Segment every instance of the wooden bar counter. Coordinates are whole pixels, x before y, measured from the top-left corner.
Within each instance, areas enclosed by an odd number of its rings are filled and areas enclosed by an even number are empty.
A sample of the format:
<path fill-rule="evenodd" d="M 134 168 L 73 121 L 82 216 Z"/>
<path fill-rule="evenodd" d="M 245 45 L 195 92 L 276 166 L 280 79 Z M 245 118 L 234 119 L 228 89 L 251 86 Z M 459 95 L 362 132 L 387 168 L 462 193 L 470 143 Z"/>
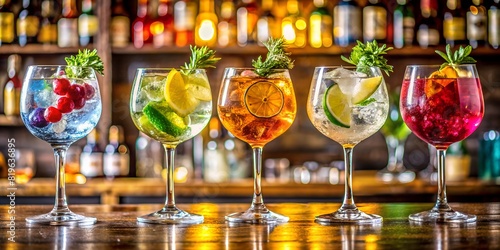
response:
<path fill-rule="evenodd" d="M 194 249 L 199 250 L 208 249 L 212 250 L 223 249 L 295 249 L 500 249 L 500 203 L 451 203 L 452 207 L 460 211 L 476 214 L 479 220 L 475 223 L 465 225 L 443 224 L 429 224 L 419 225 L 409 223 L 407 216 L 412 213 L 430 209 L 433 204 L 425 203 L 395 203 L 387 204 L 361 203 L 357 205 L 364 211 L 384 216 L 383 224 L 377 226 L 367 225 L 321 225 L 314 222 L 314 215 L 335 211 L 341 205 L 337 203 L 281 203 L 267 204 L 270 209 L 290 216 L 289 223 L 274 225 L 230 224 L 224 221 L 224 215 L 247 208 L 249 204 L 226 204 L 200 203 L 196 204 L 178 204 L 181 208 L 204 215 L 205 219 L 204 223 L 195 225 L 160 225 L 137 223 L 136 217 L 161 208 L 160 204 L 150 205 L 69 205 L 74 212 L 97 217 L 98 221 L 95 225 L 83 227 L 46 226 L 36 225 L 28 226 L 25 222 L 26 217 L 50 211 L 51 205 L 19 205 L 15 207 L 15 243 L 8 240 L 9 222 L 8 215 L 9 206 L 0 205 L 2 237 L 0 237 L 0 249 L 161 249 Z"/>

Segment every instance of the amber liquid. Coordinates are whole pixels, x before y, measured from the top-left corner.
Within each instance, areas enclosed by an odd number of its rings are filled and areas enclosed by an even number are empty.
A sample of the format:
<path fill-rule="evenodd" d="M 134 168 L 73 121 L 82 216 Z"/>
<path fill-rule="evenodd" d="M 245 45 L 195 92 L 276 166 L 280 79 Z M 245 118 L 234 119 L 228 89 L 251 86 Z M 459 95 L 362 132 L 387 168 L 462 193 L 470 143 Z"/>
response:
<path fill-rule="evenodd" d="M 219 117 L 224 127 L 236 137 L 248 143 L 253 147 L 262 147 L 269 142 L 285 132 L 290 127 L 294 120 L 296 113 L 296 102 L 291 80 L 286 78 L 242 77 L 238 76 L 227 79 L 224 79 L 224 86 L 228 89 L 225 92 L 228 98 L 220 98 L 217 106 Z M 283 105 L 279 113 L 271 117 L 258 117 L 250 113 L 245 104 L 245 94 L 248 88 L 253 84 L 260 81 L 265 81 L 276 85 L 281 91 L 283 95 Z"/>

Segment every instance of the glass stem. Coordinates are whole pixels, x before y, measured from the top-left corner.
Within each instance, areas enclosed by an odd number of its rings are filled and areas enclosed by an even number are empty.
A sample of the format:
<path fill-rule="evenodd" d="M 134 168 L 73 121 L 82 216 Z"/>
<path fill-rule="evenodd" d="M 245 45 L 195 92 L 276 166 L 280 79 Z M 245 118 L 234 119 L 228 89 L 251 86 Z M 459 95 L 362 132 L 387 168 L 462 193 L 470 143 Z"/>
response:
<path fill-rule="evenodd" d="M 55 202 L 54 207 L 52 211 L 54 213 L 62 213 L 69 212 L 69 208 L 68 208 L 66 195 L 65 184 L 65 172 L 66 152 L 68 148 L 68 145 L 53 145 L 54 154 L 56 166 L 56 187 Z"/>
<path fill-rule="evenodd" d="M 451 209 L 447 202 L 446 192 L 445 173 L 445 163 L 446 149 L 445 149 L 439 148 L 441 149 L 437 149 L 437 169 L 438 179 L 437 177 L 438 185 L 438 191 L 436 205 L 435 203 L 434 209 L 436 209 L 440 211 L 450 211 Z"/>
<path fill-rule="evenodd" d="M 345 171 L 345 190 L 343 203 L 340 209 L 341 210 L 352 210 L 357 209 L 355 204 L 354 201 L 352 189 L 352 158 L 353 148 L 352 146 L 346 147 L 348 146 L 344 146 Z"/>
<path fill-rule="evenodd" d="M 253 147 L 252 150 L 253 154 L 254 176 L 254 194 L 252 202 L 252 207 L 263 207 L 264 203 L 262 195 L 261 185 L 262 167 L 262 147 Z"/>
<path fill-rule="evenodd" d="M 175 204 L 174 183 L 174 169 L 175 167 L 174 162 L 175 150 L 175 146 L 168 145 L 164 145 L 165 151 L 166 168 L 167 172 L 166 185 L 166 197 L 165 208 L 175 208 Z"/>
<path fill-rule="evenodd" d="M 390 172 L 392 172 L 396 170 L 397 162 L 397 152 L 399 144 L 398 145 L 398 140 L 393 136 L 390 135 L 386 137 L 386 142 L 388 150 L 388 161 L 387 170 Z"/>
<path fill-rule="evenodd" d="M 396 163 L 396 167 L 395 171 L 397 172 L 401 172 L 405 171 L 403 161 L 405 146 L 405 139 L 400 139 L 402 140 L 397 140 L 397 146 L 395 151 Z"/>

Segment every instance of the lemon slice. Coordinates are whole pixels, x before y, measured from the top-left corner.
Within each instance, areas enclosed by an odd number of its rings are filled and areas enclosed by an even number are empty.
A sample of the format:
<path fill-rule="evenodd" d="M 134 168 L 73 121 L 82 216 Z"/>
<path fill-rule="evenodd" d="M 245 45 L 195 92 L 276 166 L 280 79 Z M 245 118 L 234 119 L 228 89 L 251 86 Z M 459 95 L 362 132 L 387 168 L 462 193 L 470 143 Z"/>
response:
<path fill-rule="evenodd" d="M 184 117 L 188 115 L 194 111 L 199 104 L 199 100 L 192 95 L 190 95 L 187 89 L 182 75 L 178 70 L 173 69 L 169 73 L 166 79 L 164 95 L 165 95 L 165 101 L 167 102 L 168 106 L 172 108 L 178 116 Z"/>
<path fill-rule="evenodd" d="M 201 101 L 211 101 L 212 99 L 212 95 L 208 79 L 202 74 L 191 74 L 187 75 L 183 75 L 185 83 L 186 83 L 186 89 L 190 95 Z"/>
<path fill-rule="evenodd" d="M 333 124 L 346 128 L 350 128 L 351 118 L 351 110 L 349 106 L 349 101 L 347 96 L 342 93 L 338 84 L 334 84 L 328 88 L 324 96 L 323 101 L 323 108 L 325 113 L 327 117 Z"/>
<path fill-rule="evenodd" d="M 274 84 L 270 82 L 266 81 L 260 81 L 254 83 L 247 89 L 245 93 L 244 100 L 246 106 L 249 112 L 253 115 L 257 117 L 265 118 L 269 118 L 279 114 L 283 107 L 284 99 L 282 91 Z"/>
<path fill-rule="evenodd" d="M 354 104 L 359 104 L 363 102 L 372 96 L 373 93 L 377 90 L 379 86 L 382 82 L 382 76 L 377 76 L 375 77 L 374 77 L 363 79 L 356 85 L 353 94 L 351 101 Z"/>
<path fill-rule="evenodd" d="M 142 121 L 144 128 L 147 128 L 152 126 L 158 130 L 168 134 L 176 137 L 182 135 L 186 131 L 187 127 L 185 120 L 174 112 L 170 111 L 168 107 L 163 106 L 159 103 L 154 102 L 150 102 L 144 107 L 143 112 L 145 116 L 151 125 L 148 124 L 144 121 Z"/>

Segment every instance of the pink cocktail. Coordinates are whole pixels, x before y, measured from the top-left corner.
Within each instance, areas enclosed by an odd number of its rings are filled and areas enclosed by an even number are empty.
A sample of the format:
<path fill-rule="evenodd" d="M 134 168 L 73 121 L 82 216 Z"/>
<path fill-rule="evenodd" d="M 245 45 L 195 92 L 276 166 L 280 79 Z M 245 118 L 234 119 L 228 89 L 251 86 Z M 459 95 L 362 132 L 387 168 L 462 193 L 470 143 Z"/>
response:
<path fill-rule="evenodd" d="M 445 157 L 446 149 L 453 143 L 463 140 L 472 134 L 478 127 L 483 117 L 484 111 L 483 97 L 479 77 L 475 65 L 468 64 L 455 66 L 439 71 L 440 66 L 415 65 L 407 66 L 402 86 L 400 98 L 400 110 L 404 121 L 414 134 L 437 149 L 438 165 L 438 198 L 436 204 L 432 210 L 410 215 L 410 220 L 422 222 L 472 222 L 476 221 L 476 216 L 460 213 L 451 209 L 447 203 L 444 173 L 445 169 Z"/>

